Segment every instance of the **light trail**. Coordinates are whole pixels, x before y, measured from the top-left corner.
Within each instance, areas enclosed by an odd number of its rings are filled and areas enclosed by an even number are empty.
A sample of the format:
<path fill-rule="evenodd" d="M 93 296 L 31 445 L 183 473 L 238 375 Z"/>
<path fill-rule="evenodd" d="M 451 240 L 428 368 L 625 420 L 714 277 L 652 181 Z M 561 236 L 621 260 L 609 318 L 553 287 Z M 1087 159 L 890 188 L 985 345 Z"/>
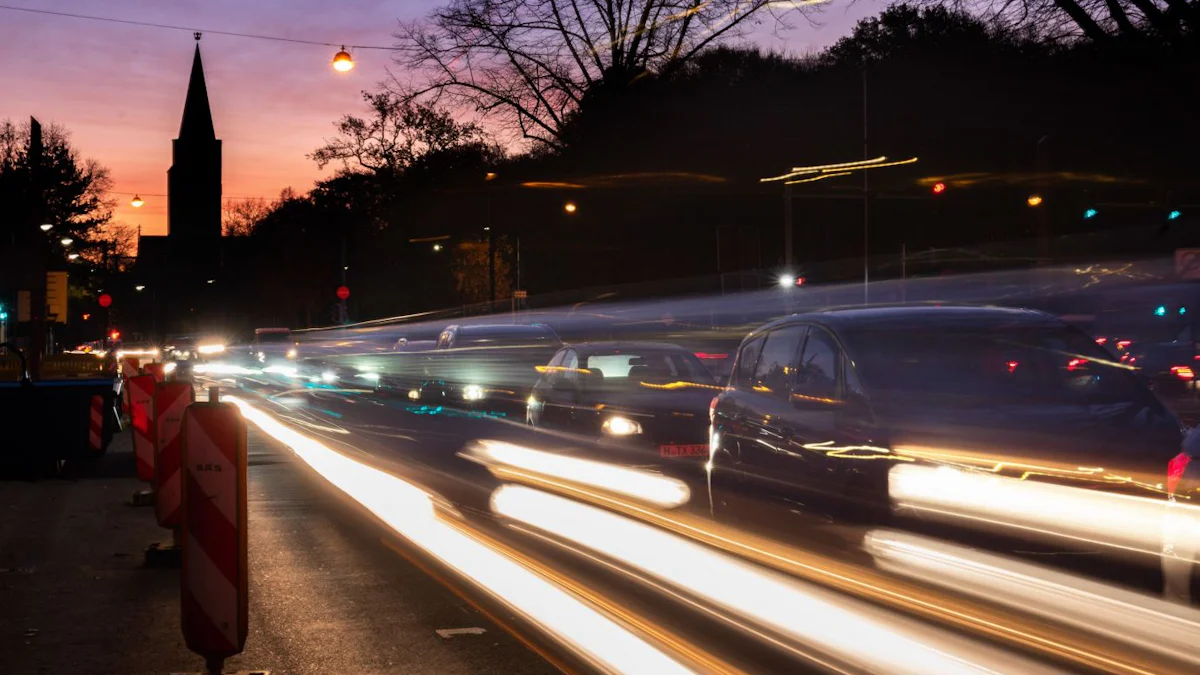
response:
<path fill-rule="evenodd" d="M 983 599 L 1121 642 L 1132 647 L 1144 649 L 1200 667 L 1200 653 L 1194 649 L 1196 635 L 1200 635 L 1200 611 L 1163 600 L 1048 568 L 911 534 L 881 530 L 868 533 L 863 544 L 882 569 L 956 592 Z"/>
<path fill-rule="evenodd" d="M 678 507 L 688 502 L 690 494 L 687 484 L 673 478 L 603 462 L 566 456 L 495 440 L 480 440 L 468 447 L 462 456 L 490 467 L 498 465 L 517 469 L 593 487 L 665 508 Z"/>
<path fill-rule="evenodd" d="M 960 470 L 946 466 L 934 467 L 906 464 L 892 467 L 889 473 L 889 493 L 895 511 L 914 510 L 928 517 L 971 522 L 976 526 L 1000 530 L 1013 529 L 1050 539 L 1070 539 L 1122 550 L 1157 556 L 1162 554 L 1166 507 L 1165 501 Z M 1200 517 L 1200 509 L 1176 504 L 1176 519 Z"/>
<path fill-rule="evenodd" d="M 927 675 L 938 673 L 987 673 L 1000 672 L 1049 673 L 1055 670 L 932 628 L 922 627 L 893 615 L 798 582 L 643 523 L 539 490 L 509 485 L 496 490 L 491 500 L 494 512 L 583 547 L 753 623 L 819 650 L 853 668 L 870 672 Z"/>
<path fill-rule="evenodd" d="M 313 439 L 296 432 L 235 395 L 222 399 L 236 405 L 247 420 L 254 423 L 260 430 L 291 448 L 299 457 L 332 484 L 380 518 L 391 529 L 496 598 L 602 672 L 671 674 L 693 672 L 682 664 L 550 582 L 438 518 L 430 495 L 408 482 L 348 458 Z"/>

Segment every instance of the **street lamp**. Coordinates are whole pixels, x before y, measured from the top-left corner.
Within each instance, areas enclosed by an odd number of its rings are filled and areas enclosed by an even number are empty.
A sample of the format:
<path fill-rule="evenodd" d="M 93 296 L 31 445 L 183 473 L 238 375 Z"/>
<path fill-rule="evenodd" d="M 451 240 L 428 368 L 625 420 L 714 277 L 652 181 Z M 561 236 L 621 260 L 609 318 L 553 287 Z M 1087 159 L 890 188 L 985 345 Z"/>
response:
<path fill-rule="evenodd" d="M 1035 195 L 1030 195 L 1027 199 L 1028 206 L 1033 207 L 1037 207 L 1041 205 L 1044 200 L 1040 195 L 1034 194 Z"/>
<path fill-rule="evenodd" d="M 564 211 L 568 214 L 572 214 L 576 213 L 577 209 L 577 205 L 572 201 L 569 201 L 564 204 Z"/>
<path fill-rule="evenodd" d="M 74 261 L 75 260 L 79 258 L 79 254 L 75 253 L 72 253 L 67 256 L 68 260 Z"/>
<path fill-rule="evenodd" d="M 440 252 L 443 248 L 441 244 L 434 243 L 432 248 L 434 252 Z"/>
<path fill-rule="evenodd" d="M 351 55 L 343 45 L 340 51 L 335 54 L 332 63 L 333 68 L 339 72 L 347 72 L 353 69 L 355 64 Z"/>
<path fill-rule="evenodd" d="M 53 225 L 48 223 L 46 223 L 39 226 L 42 232 L 49 232 L 53 227 Z"/>
<path fill-rule="evenodd" d="M 141 208 L 146 202 L 142 199 L 136 193 L 130 203 L 133 208 Z"/>
<path fill-rule="evenodd" d="M 146 287 L 143 285 L 135 285 L 135 290 L 139 292 L 143 291 Z"/>
<path fill-rule="evenodd" d="M 70 237 L 63 237 L 60 241 L 61 245 L 65 247 L 72 245 L 75 241 Z"/>

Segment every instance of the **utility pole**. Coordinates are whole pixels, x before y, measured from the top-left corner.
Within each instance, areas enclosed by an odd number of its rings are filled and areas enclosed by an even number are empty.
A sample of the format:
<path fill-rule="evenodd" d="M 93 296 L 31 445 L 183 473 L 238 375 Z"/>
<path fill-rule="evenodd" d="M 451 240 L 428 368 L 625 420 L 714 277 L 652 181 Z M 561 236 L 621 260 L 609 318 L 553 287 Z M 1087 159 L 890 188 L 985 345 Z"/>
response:
<path fill-rule="evenodd" d="M 794 273 L 793 264 L 793 223 L 792 200 L 792 189 L 790 185 L 785 182 L 784 189 L 785 243 L 785 270 L 789 273 Z"/>
<path fill-rule="evenodd" d="M 869 171 L 863 169 L 863 253 L 864 257 L 863 266 L 863 289 L 864 305 L 869 304 Z M 862 71 L 863 130 L 863 160 L 869 160 L 868 125 L 868 88 L 866 63 L 864 59 Z"/>
<path fill-rule="evenodd" d="M 484 229 L 487 233 L 487 239 L 489 282 L 489 298 L 493 304 L 496 300 L 496 280 L 495 259 L 494 240 L 492 224 L 492 204 L 490 190 L 486 198 L 486 224 Z"/>
<path fill-rule="evenodd" d="M 30 293 L 30 317 L 31 321 L 28 366 L 31 377 L 39 377 L 42 357 L 46 347 L 46 273 L 50 246 L 46 237 L 33 237 L 37 244 L 31 248 L 34 255 L 28 280 Z M 39 225 L 47 221 L 46 206 L 42 169 L 42 162 L 44 151 L 41 124 L 31 116 L 30 123 L 29 158 L 31 171 L 30 198 L 34 217 L 28 226 L 31 233 L 39 232 Z"/>

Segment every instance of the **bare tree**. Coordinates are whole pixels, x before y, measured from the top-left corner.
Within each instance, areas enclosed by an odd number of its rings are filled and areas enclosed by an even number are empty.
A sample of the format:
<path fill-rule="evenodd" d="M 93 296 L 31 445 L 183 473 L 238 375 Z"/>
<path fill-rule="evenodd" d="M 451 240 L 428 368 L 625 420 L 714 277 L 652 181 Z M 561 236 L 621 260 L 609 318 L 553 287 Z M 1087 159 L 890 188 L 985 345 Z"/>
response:
<path fill-rule="evenodd" d="M 703 48 L 742 34 L 750 25 L 767 20 L 783 28 L 788 13 L 804 13 L 826 0 L 451 0 L 450 4 L 432 13 L 427 20 L 403 24 L 398 34 L 397 63 L 418 74 L 412 82 L 396 82 L 401 93 L 408 97 L 429 95 L 455 106 L 469 107 L 484 117 L 493 117 L 524 138 L 549 147 L 561 147 L 560 131 L 566 118 L 596 86 L 621 87 L 648 73 L 668 71 L 690 61 Z"/>
<path fill-rule="evenodd" d="M 227 202 L 223 208 L 223 235 L 229 237 L 242 237 L 252 235 L 254 228 L 273 210 L 274 205 L 261 198 L 250 198 L 248 199 Z"/>
<path fill-rule="evenodd" d="M 459 123 L 446 111 L 431 105 L 404 99 L 390 91 L 377 93 L 364 92 L 363 96 L 373 115 L 365 119 L 348 114 L 337 122 L 338 137 L 326 140 L 326 144 L 309 155 L 322 168 L 333 162 L 341 162 L 343 170 L 349 172 L 398 173 L 423 155 L 471 143 L 485 143 L 485 135 L 478 126 L 468 123 Z"/>
<path fill-rule="evenodd" d="M 1187 0 L 925 0 L 924 5 L 941 5 L 967 12 L 1004 27 L 1031 31 L 1039 37 L 1051 41 L 1065 41 L 1082 39 L 1100 43 L 1116 37 L 1152 37 L 1170 42 L 1200 32 L 1200 4 Z"/>

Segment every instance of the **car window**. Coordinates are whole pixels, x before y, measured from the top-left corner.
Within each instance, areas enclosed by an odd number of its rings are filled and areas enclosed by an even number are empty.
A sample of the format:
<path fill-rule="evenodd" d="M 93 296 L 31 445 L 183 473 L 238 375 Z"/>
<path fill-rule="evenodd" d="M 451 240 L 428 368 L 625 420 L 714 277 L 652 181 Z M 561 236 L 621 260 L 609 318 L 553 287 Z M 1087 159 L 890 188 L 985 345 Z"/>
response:
<path fill-rule="evenodd" d="M 810 332 L 804 347 L 797 370 L 793 392 L 798 400 L 814 399 L 829 400 L 837 399 L 837 367 L 840 357 L 840 349 L 832 337 L 822 329 L 815 328 Z"/>
<path fill-rule="evenodd" d="M 578 381 L 579 377 L 579 362 L 577 353 L 573 350 L 567 350 L 564 354 L 562 365 L 562 370 L 558 371 L 565 380 L 573 382 Z"/>
<path fill-rule="evenodd" d="M 765 341 L 765 335 L 755 338 L 744 345 L 739 353 L 733 377 L 733 384 L 749 388 L 753 386 L 755 369 Z"/>
<path fill-rule="evenodd" d="M 708 384 L 714 381 L 700 361 L 691 353 L 676 351 L 644 349 L 636 351 L 622 350 L 618 352 L 589 354 L 581 362 L 581 367 L 601 376 L 605 382 L 616 383 L 623 381 L 640 381 L 659 383 L 682 381 Z"/>
<path fill-rule="evenodd" d="M 809 327 L 802 325 L 780 327 L 768 334 L 755 370 L 753 390 L 786 398 L 801 340 Z"/>

